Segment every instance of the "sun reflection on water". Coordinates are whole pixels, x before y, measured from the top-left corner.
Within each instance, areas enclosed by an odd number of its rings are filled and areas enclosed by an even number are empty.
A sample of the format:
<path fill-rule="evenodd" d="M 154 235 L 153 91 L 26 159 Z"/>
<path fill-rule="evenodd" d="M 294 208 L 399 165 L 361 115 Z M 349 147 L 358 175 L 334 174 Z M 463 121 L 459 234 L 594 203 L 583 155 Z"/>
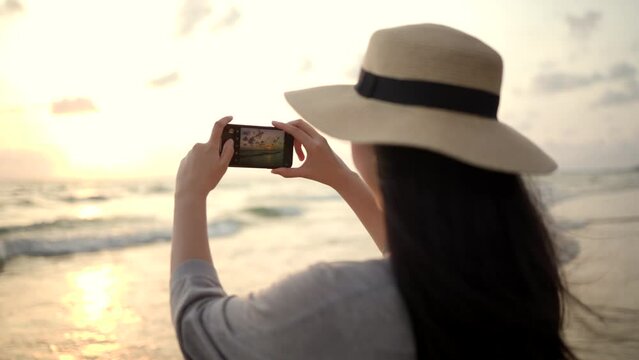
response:
<path fill-rule="evenodd" d="M 62 301 L 69 309 L 74 329 L 65 333 L 64 338 L 74 344 L 83 357 L 97 357 L 117 351 L 121 347 L 118 338 L 118 332 L 128 324 L 135 323 L 141 320 L 140 316 L 130 308 L 125 308 L 122 304 L 122 297 L 126 296 L 127 280 L 119 267 L 111 265 L 103 265 L 89 267 L 77 272 L 67 274 L 67 280 L 74 290 L 66 295 Z"/>
<path fill-rule="evenodd" d="M 101 322 L 109 322 L 109 318 L 108 310 L 112 309 L 117 306 L 118 284 L 116 280 L 113 267 L 107 266 L 101 266 L 101 267 L 85 269 L 79 272 L 69 274 L 70 280 L 77 290 L 68 295 L 66 301 L 72 308 L 74 323 L 78 326 L 84 326 Z"/>
<path fill-rule="evenodd" d="M 77 213 L 78 218 L 83 219 L 93 219 L 98 217 L 101 215 L 102 211 L 98 206 L 92 205 L 86 205 L 79 208 L 79 209 Z"/>

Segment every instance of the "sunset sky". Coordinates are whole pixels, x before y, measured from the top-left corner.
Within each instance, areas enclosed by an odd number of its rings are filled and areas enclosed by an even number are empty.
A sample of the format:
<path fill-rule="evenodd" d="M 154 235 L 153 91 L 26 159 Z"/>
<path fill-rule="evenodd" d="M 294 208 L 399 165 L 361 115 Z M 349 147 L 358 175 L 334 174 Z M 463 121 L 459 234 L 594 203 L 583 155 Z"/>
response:
<path fill-rule="evenodd" d="M 204 0 L 157 1 L 145 0 L 0 0 L 0 178 L 98 178 L 162 176 L 175 174 L 179 161 L 195 142 L 207 140 L 213 122 L 224 115 L 234 114 L 236 123 L 270 125 L 270 120 L 291 120 L 298 117 L 281 96 L 285 90 L 336 83 L 354 83 L 371 33 L 376 29 L 414 23 L 429 22 L 445 24 L 473 34 L 498 50 L 506 61 L 499 118 L 531 138 L 555 158 L 563 170 L 639 165 L 639 24 L 636 18 L 639 8 L 636 0 L 597 1 L 505 0 L 394 1 Z M 341 155 L 349 157 L 347 145 L 339 141 L 330 141 Z"/>

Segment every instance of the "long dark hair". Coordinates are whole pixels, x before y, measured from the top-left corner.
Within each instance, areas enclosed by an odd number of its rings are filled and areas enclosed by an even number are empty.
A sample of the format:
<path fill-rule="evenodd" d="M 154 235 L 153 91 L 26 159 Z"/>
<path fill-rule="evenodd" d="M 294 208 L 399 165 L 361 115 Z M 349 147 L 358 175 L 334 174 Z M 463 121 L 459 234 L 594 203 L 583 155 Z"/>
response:
<path fill-rule="evenodd" d="M 481 169 L 430 151 L 406 147 L 375 145 L 379 178 L 383 196 L 391 263 L 397 283 L 410 317 L 418 358 L 427 360 L 485 358 L 494 359 L 577 359 L 562 337 L 565 288 L 558 264 L 555 247 L 541 211 L 529 192 L 523 179 L 519 175 Z"/>

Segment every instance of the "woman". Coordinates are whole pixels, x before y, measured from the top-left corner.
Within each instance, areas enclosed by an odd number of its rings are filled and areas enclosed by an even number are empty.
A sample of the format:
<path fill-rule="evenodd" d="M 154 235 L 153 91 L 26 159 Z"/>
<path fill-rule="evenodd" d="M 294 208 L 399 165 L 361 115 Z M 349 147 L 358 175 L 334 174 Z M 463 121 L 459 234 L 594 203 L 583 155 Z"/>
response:
<path fill-rule="evenodd" d="M 308 121 L 327 134 L 352 141 L 353 160 L 359 174 L 353 172 L 333 153 L 325 139 L 306 121 L 273 124 L 294 136 L 298 155 L 303 160 L 302 146 L 308 154 L 301 168 L 272 170 L 283 177 L 305 177 L 333 187 L 349 203 L 385 257 L 361 262 L 320 263 L 248 297 L 227 296 L 220 284 L 210 254 L 207 238 L 205 205 L 207 193 L 215 187 L 226 170 L 232 154 L 232 141 L 220 145 L 221 131 L 231 120 L 230 116 L 217 121 L 208 144 L 196 144 L 179 166 L 176 184 L 171 291 L 172 316 L 181 348 L 186 358 L 243 359 L 564 359 L 575 358 L 562 338 L 563 297 L 565 293 L 551 237 L 519 174 L 552 172 L 557 164 L 534 144 L 496 118 L 502 71 L 501 57 L 483 42 L 462 32 L 439 25 L 425 24 L 379 30 L 371 38 L 358 84 L 329 86 L 286 93 L 287 101 Z"/>

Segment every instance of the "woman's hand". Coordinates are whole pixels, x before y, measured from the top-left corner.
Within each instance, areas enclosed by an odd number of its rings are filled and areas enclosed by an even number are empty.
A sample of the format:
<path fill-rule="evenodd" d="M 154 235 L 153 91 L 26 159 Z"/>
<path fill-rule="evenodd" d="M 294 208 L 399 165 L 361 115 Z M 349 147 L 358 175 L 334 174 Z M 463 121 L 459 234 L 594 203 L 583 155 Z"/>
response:
<path fill-rule="evenodd" d="M 232 120 L 232 116 L 227 116 L 217 121 L 213 128 L 209 141 L 205 143 L 196 143 L 186 156 L 181 161 L 176 178 L 176 186 L 175 197 L 186 197 L 205 198 L 212 189 L 215 188 L 226 171 L 233 155 L 233 140 L 229 139 L 225 143 L 222 151 L 220 155 L 220 147 L 221 137 L 224 127 Z"/>
<path fill-rule="evenodd" d="M 307 159 L 299 168 L 274 168 L 271 172 L 285 177 L 302 177 L 318 181 L 332 187 L 340 194 L 353 210 L 367 230 L 382 253 L 386 252 L 386 231 L 384 215 L 383 211 L 375 201 L 372 191 L 356 173 L 350 170 L 338 156 L 333 152 L 325 138 L 318 133 L 312 126 L 302 120 L 295 120 L 286 124 L 273 121 L 274 126 L 287 132 L 295 138 L 295 149 L 299 159 L 304 160 L 303 146 L 307 152 Z"/>
<path fill-rule="evenodd" d="M 321 135 L 309 124 L 300 119 L 287 123 L 283 123 L 275 121 L 272 122 L 274 126 L 290 134 L 294 137 L 294 143 L 296 152 L 300 161 L 304 161 L 305 157 L 302 146 L 306 149 L 307 155 L 306 161 L 298 168 L 275 168 L 271 172 L 287 178 L 296 177 L 301 177 L 314 180 L 335 188 L 339 187 L 352 172 L 344 162 L 333 152 L 325 138 Z"/>

